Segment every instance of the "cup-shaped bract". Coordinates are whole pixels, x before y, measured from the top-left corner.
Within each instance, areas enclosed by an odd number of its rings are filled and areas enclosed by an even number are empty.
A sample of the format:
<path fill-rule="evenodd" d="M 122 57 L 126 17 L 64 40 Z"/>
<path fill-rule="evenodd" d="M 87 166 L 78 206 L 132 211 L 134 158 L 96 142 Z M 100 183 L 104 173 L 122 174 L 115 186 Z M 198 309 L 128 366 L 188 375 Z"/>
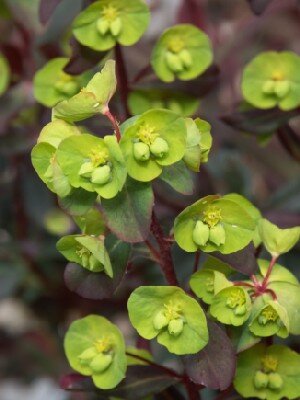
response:
<path fill-rule="evenodd" d="M 190 286 L 193 291 L 197 296 L 198 298 L 202 299 L 205 303 L 210 304 L 213 302 L 214 297 L 218 292 L 224 288 L 232 285 L 231 281 L 228 281 L 226 277 L 223 273 L 208 268 L 198 271 L 191 276 L 190 282 Z"/>
<path fill-rule="evenodd" d="M 210 133 L 211 127 L 209 123 L 205 121 L 198 118 L 194 120 L 190 118 L 185 119 L 187 131 L 186 150 L 183 159 L 188 168 L 193 171 L 198 172 L 200 168 L 200 164 L 208 161 L 208 157 L 212 144 L 212 137 Z"/>
<path fill-rule="evenodd" d="M 160 108 L 167 109 L 176 113 L 182 116 L 187 117 L 195 114 L 198 108 L 199 104 L 199 100 L 195 97 L 187 93 L 183 92 L 166 89 L 138 89 L 133 91 L 129 93 L 128 103 L 130 110 L 133 115 L 139 115 L 153 108 Z"/>
<path fill-rule="evenodd" d="M 96 73 L 79 93 L 66 100 L 59 103 L 54 107 L 52 114 L 52 120 L 61 119 L 71 123 L 83 120 L 91 117 L 97 114 L 108 112 L 108 106 L 109 102 L 116 90 L 116 85 L 115 60 L 107 60 L 101 71 Z"/>
<path fill-rule="evenodd" d="M 226 254 L 238 251 L 248 245 L 253 238 L 254 231 L 256 227 L 256 222 L 247 211 L 247 205 L 241 206 L 225 196 L 221 197 L 217 195 L 209 195 L 199 200 L 179 214 L 175 220 L 174 231 L 174 236 L 176 241 L 181 248 L 188 252 L 194 252 L 199 249 L 206 252 L 218 251 L 224 254 Z"/>
<path fill-rule="evenodd" d="M 153 109 L 133 119 L 131 123 L 125 128 L 121 139 L 120 144 L 126 163 L 128 174 L 137 181 L 147 182 L 153 180 L 161 174 L 164 166 L 172 165 L 183 158 L 186 146 L 186 129 L 184 119 L 178 115 L 168 110 L 160 109 Z"/>
<path fill-rule="evenodd" d="M 289 333 L 289 318 L 286 310 L 276 301 L 260 296 L 254 301 L 251 315 L 249 319 L 249 330 L 255 335 L 261 337 L 266 337 L 271 336 L 276 334 L 280 337 L 284 338 L 288 337 Z"/>
<path fill-rule="evenodd" d="M 214 297 L 210 306 L 209 310 L 211 315 L 224 324 L 236 326 L 240 326 L 249 318 L 251 311 L 252 306 L 250 297 L 247 291 L 243 288 L 239 286 L 230 286 L 219 291 Z"/>
<path fill-rule="evenodd" d="M 180 24 L 166 29 L 154 47 L 151 58 L 151 64 L 158 77 L 165 82 L 172 82 L 176 78 L 183 80 L 192 80 L 202 73 L 211 65 L 213 57 L 210 41 L 207 35 L 198 28 L 190 24 Z"/>
<path fill-rule="evenodd" d="M 245 398 L 256 398 L 270 400 L 277 400 L 285 398 L 292 400 L 300 398 L 300 355 L 283 345 L 274 345 L 267 347 L 263 344 L 258 344 L 253 347 L 241 353 L 238 358 L 236 375 L 234 381 L 234 386 L 238 393 Z"/>
<path fill-rule="evenodd" d="M 64 72 L 64 69 L 69 61 L 69 58 L 56 58 L 52 59 L 37 72 L 34 79 L 34 94 L 37 101 L 45 106 L 52 107 L 58 103 L 71 97 L 79 92 L 84 83 L 84 76 L 73 76 Z"/>
<path fill-rule="evenodd" d="M 288 110 L 296 108 L 300 103 L 300 58 L 297 54 L 288 51 L 280 52 L 269 51 L 257 55 L 244 69 L 242 81 L 242 90 L 245 100 L 254 106 L 263 109 L 271 108 L 277 106 L 283 110 Z"/>
<path fill-rule="evenodd" d="M 147 29 L 150 18 L 150 14 L 147 4 L 142 0 L 99 0 L 92 4 L 80 13 L 74 21 L 73 26 L 73 34 L 80 43 L 84 45 L 99 51 L 104 51 L 112 48 L 118 43 L 124 46 L 130 46 L 136 43 Z"/>
<path fill-rule="evenodd" d="M 72 368 L 76 371 L 85 376 L 91 376 L 96 387 L 103 389 L 113 389 L 124 377 L 127 369 L 126 350 L 123 335 L 116 326 L 103 317 L 96 315 L 91 315 L 73 322 L 70 326 L 66 334 L 64 342 L 65 353 Z"/>
<path fill-rule="evenodd" d="M 31 155 L 32 163 L 36 172 L 49 189 L 60 197 L 64 197 L 70 194 L 71 188 L 69 181 L 63 172 L 57 160 L 56 154 L 58 146 L 63 140 L 72 136 L 78 136 L 82 133 L 79 128 L 64 121 L 60 120 L 52 121 L 44 127 L 39 135 L 38 142 L 32 150 Z"/>
<path fill-rule="evenodd" d="M 171 353 L 179 355 L 190 354 L 194 354 L 204 348 L 208 342 L 208 331 L 206 318 L 204 313 L 197 301 L 189 296 L 181 288 L 170 286 L 141 286 L 134 291 L 129 298 L 128 303 L 128 309 L 130 321 L 141 337 L 149 340 L 156 337 L 158 342 L 167 348 Z"/>
<path fill-rule="evenodd" d="M 69 235 L 61 238 L 57 243 L 57 249 L 66 257 L 68 261 L 76 263 L 89 270 L 92 272 L 102 272 L 102 271 L 110 277 L 113 277 L 113 271 L 109 256 L 105 248 L 104 240 L 104 236 L 100 236 L 96 237 L 88 235 Z"/>
<path fill-rule="evenodd" d="M 89 134 L 84 134 L 68 138 L 61 142 L 57 151 L 57 159 L 62 170 L 67 177 L 72 187 L 78 188 L 80 187 L 90 192 L 95 192 L 107 199 L 115 197 L 117 193 L 121 190 L 125 183 L 127 174 L 123 156 L 116 139 L 115 136 L 106 136 L 102 139 Z"/>
<path fill-rule="evenodd" d="M 284 229 L 279 229 L 276 225 L 265 219 L 260 219 L 258 226 L 258 231 L 262 241 L 268 252 L 274 256 L 278 256 L 279 255 L 287 252 L 299 241 L 300 237 L 300 226 Z"/>
<path fill-rule="evenodd" d="M 0 95 L 2 95 L 6 90 L 9 84 L 11 76 L 11 73 L 9 64 L 5 57 L 0 53 Z"/>

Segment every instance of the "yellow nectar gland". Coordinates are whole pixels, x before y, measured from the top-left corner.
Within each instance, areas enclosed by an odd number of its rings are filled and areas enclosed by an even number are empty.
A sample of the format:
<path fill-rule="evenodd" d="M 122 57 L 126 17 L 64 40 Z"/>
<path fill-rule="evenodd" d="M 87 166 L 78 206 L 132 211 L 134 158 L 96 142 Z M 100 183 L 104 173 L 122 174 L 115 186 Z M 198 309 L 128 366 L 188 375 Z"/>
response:
<path fill-rule="evenodd" d="M 278 314 L 277 314 L 276 310 L 275 310 L 269 305 L 261 311 L 260 315 L 262 316 L 268 321 L 276 322 L 278 318 Z"/>
<path fill-rule="evenodd" d="M 208 206 L 203 212 L 204 217 L 203 220 L 207 225 L 211 228 L 215 226 L 220 222 L 222 218 L 221 213 L 221 209 L 215 206 Z"/>
<path fill-rule="evenodd" d="M 276 81 L 280 81 L 284 80 L 284 74 L 280 71 L 274 71 L 272 75 L 272 80 Z"/>
<path fill-rule="evenodd" d="M 214 292 L 214 281 L 213 277 L 209 277 L 205 280 L 205 284 L 207 292 L 212 293 Z"/>
<path fill-rule="evenodd" d="M 146 144 L 150 146 L 154 141 L 155 139 L 159 137 L 159 135 L 156 131 L 155 133 L 155 128 L 147 124 L 142 124 L 144 125 L 141 125 L 137 134 L 137 136 L 139 139 L 141 141 Z"/>
<path fill-rule="evenodd" d="M 104 337 L 95 341 L 94 344 L 94 346 L 97 352 L 100 353 L 107 353 L 111 350 L 112 346 L 112 344 L 110 339 L 107 335 L 106 337 Z"/>
<path fill-rule="evenodd" d="M 109 155 L 108 151 L 104 150 L 92 150 L 92 151 L 89 156 L 90 159 L 94 167 L 95 168 L 106 163 L 109 159 Z"/>
<path fill-rule="evenodd" d="M 261 363 L 262 369 L 265 373 L 276 372 L 278 365 L 278 359 L 275 357 L 271 355 L 266 355 L 262 358 Z"/>
<path fill-rule="evenodd" d="M 105 6 L 102 11 L 102 15 L 105 20 L 110 23 L 114 21 L 117 17 L 118 15 L 118 11 L 114 6 L 110 5 L 106 6 Z"/>
<path fill-rule="evenodd" d="M 177 319 L 181 317 L 181 312 L 182 310 L 180 306 L 175 304 L 172 301 L 168 302 L 170 303 L 164 304 L 164 313 L 166 318 L 170 321 L 174 319 Z"/>
<path fill-rule="evenodd" d="M 241 306 L 243 306 L 245 303 L 245 297 L 243 291 L 240 289 L 236 289 L 235 287 L 235 289 L 231 291 L 229 298 L 227 300 L 227 305 L 231 308 L 235 308 Z"/>
<path fill-rule="evenodd" d="M 169 51 L 170 51 L 173 53 L 177 54 L 179 53 L 184 49 L 185 45 L 184 41 L 179 37 L 177 36 L 173 36 L 169 41 L 167 46 Z"/>

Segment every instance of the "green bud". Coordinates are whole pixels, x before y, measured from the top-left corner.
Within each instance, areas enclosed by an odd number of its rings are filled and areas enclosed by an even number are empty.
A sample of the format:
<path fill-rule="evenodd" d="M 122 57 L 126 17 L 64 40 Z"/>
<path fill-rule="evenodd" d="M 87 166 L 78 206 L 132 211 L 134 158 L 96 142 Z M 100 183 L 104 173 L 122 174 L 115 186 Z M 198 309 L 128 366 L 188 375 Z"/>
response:
<path fill-rule="evenodd" d="M 236 307 L 234 310 L 234 314 L 238 316 L 241 316 L 245 314 L 246 312 L 246 306 L 244 305 L 243 305 Z"/>
<path fill-rule="evenodd" d="M 269 380 L 268 384 L 268 388 L 269 388 L 273 390 L 279 390 L 282 388 L 283 384 L 283 380 L 281 376 L 277 373 L 270 373 L 268 376 Z"/>
<path fill-rule="evenodd" d="M 179 57 L 181 61 L 182 61 L 185 68 L 187 68 L 191 67 L 192 63 L 192 58 L 190 52 L 188 50 L 184 49 L 179 53 Z"/>
<path fill-rule="evenodd" d="M 103 18 L 99 18 L 96 23 L 96 27 L 98 31 L 101 35 L 105 35 L 108 31 L 110 27 L 110 26 L 109 22 L 105 19 Z"/>
<path fill-rule="evenodd" d="M 110 23 L 110 30 L 112 35 L 114 36 L 118 36 L 120 34 L 122 27 L 122 22 L 120 18 L 119 17 Z"/>
<path fill-rule="evenodd" d="M 276 82 L 273 80 L 269 80 L 265 82 L 264 83 L 262 89 L 263 92 L 267 94 L 271 94 L 275 92 Z"/>
<path fill-rule="evenodd" d="M 268 375 L 262 372 L 263 371 L 258 371 L 255 373 L 254 380 L 254 385 L 256 389 L 264 389 L 268 386 L 268 382 L 269 380 Z"/>
<path fill-rule="evenodd" d="M 85 363 L 93 358 L 97 355 L 97 351 L 96 351 L 95 347 L 91 347 L 87 349 L 80 354 L 79 357 L 82 363 Z"/>
<path fill-rule="evenodd" d="M 166 62 L 169 69 L 175 72 L 179 72 L 183 70 L 184 68 L 182 60 L 179 57 L 179 56 L 170 52 L 167 52 L 166 55 Z"/>
<path fill-rule="evenodd" d="M 89 258 L 89 267 L 91 271 L 97 270 L 98 273 L 100 270 L 101 265 L 100 260 L 99 262 L 96 258 L 92 253 Z"/>
<path fill-rule="evenodd" d="M 153 325 L 156 330 L 160 330 L 167 326 L 169 322 L 165 315 L 163 311 L 159 311 L 155 316 L 153 320 Z"/>
<path fill-rule="evenodd" d="M 92 162 L 86 162 L 82 164 L 80 169 L 79 171 L 79 175 L 86 178 L 90 178 L 94 169 Z"/>
<path fill-rule="evenodd" d="M 266 325 L 267 321 L 267 320 L 266 316 L 262 315 L 259 315 L 258 317 L 258 321 L 260 325 Z"/>
<path fill-rule="evenodd" d="M 285 97 L 288 93 L 290 90 L 290 83 L 287 81 L 277 81 L 276 84 L 275 91 L 278 97 L 281 98 Z"/>
<path fill-rule="evenodd" d="M 148 145 L 142 142 L 138 142 L 133 144 L 133 154 L 136 160 L 141 161 L 145 161 L 149 160 L 150 156 L 150 150 Z"/>
<path fill-rule="evenodd" d="M 184 323 L 182 319 L 178 318 L 180 319 L 174 319 L 169 322 L 168 326 L 168 330 L 171 335 L 178 336 L 183 330 Z"/>
<path fill-rule="evenodd" d="M 150 152 L 155 156 L 159 158 L 161 158 L 167 154 L 169 150 L 169 146 L 167 142 L 163 139 L 159 137 L 154 140 L 154 141 L 150 146 Z"/>
<path fill-rule="evenodd" d="M 71 96 L 75 94 L 79 91 L 80 88 L 78 83 L 74 80 L 64 81 L 63 80 L 55 83 L 55 89 L 64 94 Z"/>
<path fill-rule="evenodd" d="M 208 225 L 204 224 L 201 220 L 197 221 L 195 228 L 194 228 L 192 236 L 195 243 L 199 246 L 204 246 L 208 242 L 209 236 L 209 229 Z"/>
<path fill-rule="evenodd" d="M 216 226 L 210 228 L 209 235 L 209 241 L 210 241 L 214 243 L 218 246 L 219 246 L 225 243 L 225 232 L 224 228 L 221 224 L 217 224 Z"/>
<path fill-rule="evenodd" d="M 89 268 L 89 259 L 90 257 L 88 253 L 84 253 L 81 257 L 81 263 L 83 267 L 88 268 Z"/>
<path fill-rule="evenodd" d="M 104 354 L 100 353 L 94 358 L 90 364 L 90 368 L 95 372 L 98 373 L 102 372 L 108 368 L 112 362 L 113 358 L 110 354 Z"/>
<path fill-rule="evenodd" d="M 95 169 L 94 170 L 92 174 L 92 178 L 91 179 L 92 183 L 97 184 L 103 185 L 109 182 L 109 181 L 111 177 L 111 170 L 109 166 L 108 165 L 104 165 Z"/>

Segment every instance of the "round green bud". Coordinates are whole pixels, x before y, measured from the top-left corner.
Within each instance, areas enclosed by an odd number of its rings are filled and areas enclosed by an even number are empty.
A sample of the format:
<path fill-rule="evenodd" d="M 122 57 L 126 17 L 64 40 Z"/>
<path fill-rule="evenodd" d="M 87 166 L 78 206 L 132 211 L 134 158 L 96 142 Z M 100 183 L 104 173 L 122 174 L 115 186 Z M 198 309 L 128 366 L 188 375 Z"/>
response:
<path fill-rule="evenodd" d="M 136 160 L 141 161 L 148 161 L 150 157 L 150 150 L 148 145 L 142 142 L 138 142 L 133 144 L 133 154 Z"/>
<path fill-rule="evenodd" d="M 270 373 L 268 376 L 269 379 L 268 384 L 268 388 L 270 388 L 272 390 L 279 390 L 282 388 L 283 384 L 283 380 L 281 376 L 277 373 Z"/>
<path fill-rule="evenodd" d="M 91 271 L 97 270 L 97 272 L 100 272 L 101 263 L 96 258 L 92 253 L 89 258 L 89 266 Z"/>
<path fill-rule="evenodd" d="M 168 152 L 169 150 L 169 146 L 167 142 L 167 141 L 162 138 L 159 137 L 154 140 L 154 141 L 150 146 L 150 152 L 156 157 L 161 158 L 165 156 Z"/>
<path fill-rule="evenodd" d="M 171 71 L 178 72 L 182 71 L 184 68 L 183 62 L 182 61 L 178 55 L 174 54 L 171 52 L 167 52 L 166 55 L 166 62 L 168 67 Z"/>
<path fill-rule="evenodd" d="M 265 93 L 269 93 L 271 94 L 275 92 L 276 82 L 273 80 L 269 80 L 265 82 L 264 83 L 262 89 L 263 92 Z"/>
<path fill-rule="evenodd" d="M 223 226 L 220 223 L 215 226 L 210 228 L 209 235 L 209 241 L 210 241 L 214 243 L 218 246 L 219 246 L 225 243 L 225 231 Z"/>
<path fill-rule="evenodd" d="M 244 305 L 240 305 L 242 306 L 237 306 L 234 310 L 234 314 L 238 316 L 241 316 L 245 314 L 246 312 L 246 306 Z"/>
<path fill-rule="evenodd" d="M 93 171 L 91 179 L 92 183 L 97 184 L 103 185 L 109 182 L 109 181 L 111 177 L 111 168 L 108 166 L 110 165 L 104 165 L 100 167 L 98 167 Z"/>
<path fill-rule="evenodd" d="M 110 28 L 110 24 L 107 20 L 103 18 L 99 18 L 96 23 L 96 27 L 98 31 L 101 35 L 105 35 L 108 31 Z"/>
<path fill-rule="evenodd" d="M 290 83 L 287 81 L 279 81 L 277 82 L 276 83 L 275 92 L 279 98 L 283 98 L 289 93 L 290 89 Z"/>
<path fill-rule="evenodd" d="M 67 95 L 71 96 L 78 92 L 79 90 L 79 85 L 75 80 L 71 80 L 67 81 L 62 80 L 55 83 L 55 89 L 60 92 Z"/>
<path fill-rule="evenodd" d="M 115 20 L 110 23 L 110 30 L 112 35 L 116 37 L 117 36 L 120 34 L 122 27 L 122 22 L 120 18 L 118 16 Z"/>
<path fill-rule="evenodd" d="M 182 319 L 180 318 L 178 319 L 174 319 L 169 322 L 168 326 L 168 330 L 171 335 L 178 336 L 183 330 L 184 323 Z"/>
<path fill-rule="evenodd" d="M 255 388 L 259 390 L 260 389 L 265 389 L 268 385 L 269 380 L 268 375 L 262 372 L 262 371 L 258 371 L 255 373 L 254 380 L 254 384 Z"/>
<path fill-rule="evenodd" d="M 95 347 L 91 347 L 83 351 L 79 356 L 79 358 L 82 364 L 89 364 L 91 359 L 92 359 L 97 355 L 97 351 L 96 351 Z"/>
<path fill-rule="evenodd" d="M 104 354 L 100 353 L 95 357 L 94 358 L 90 364 L 90 368 L 95 372 L 98 373 L 102 372 L 108 368 L 112 362 L 113 358 L 112 355 L 108 354 Z"/>
<path fill-rule="evenodd" d="M 208 225 L 204 224 L 201 220 L 197 221 L 197 222 L 192 234 L 193 239 L 195 243 L 199 246 L 204 246 L 208 242 L 209 236 L 209 229 Z"/>
<path fill-rule="evenodd" d="M 165 315 L 163 311 L 159 311 L 155 316 L 153 320 L 153 325 L 156 330 L 160 330 L 167 326 L 169 322 Z"/>
<path fill-rule="evenodd" d="M 258 318 L 258 323 L 261 325 L 266 325 L 267 321 L 267 320 L 266 316 L 262 315 L 259 315 Z"/>
<path fill-rule="evenodd" d="M 183 64 L 185 68 L 188 68 L 192 66 L 192 59 L 191 55 L 189 51 L 185 49 L 184 49 L 179 53 L 179 57 Z"/>
<path fill-rule="evenodd" d="M 81 263 L 83 267 L 88 268 L 89 266 L 89 260 L 90 256 L 88 252 L 87 252 L 83 254 L 82 253 L 81 259 Z"/>
<path fill-rule="evenodd" d="M 86 178 L 90 178 L 94 169 L 93 163 L 91 162 L 86 162 L 82 164 L 80 169 L 79 171 L 79 175 Z"/>

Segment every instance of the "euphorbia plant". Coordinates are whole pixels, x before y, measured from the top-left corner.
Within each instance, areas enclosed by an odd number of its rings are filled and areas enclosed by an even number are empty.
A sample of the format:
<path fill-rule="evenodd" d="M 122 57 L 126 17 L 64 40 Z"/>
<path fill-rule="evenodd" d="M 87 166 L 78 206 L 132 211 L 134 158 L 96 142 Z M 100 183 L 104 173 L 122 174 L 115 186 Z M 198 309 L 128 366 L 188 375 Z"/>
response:
<path fill-rule="evenodd" d="M 188 399 L 198 399 L 200 390 L 206 387 L 223 391 L 232 385 L 243 398 L 255 396 L 262 399 L 299 398 L 300 356 L 287 347 L 270 344 L 269 338 L 277 335 L 282 338 L 300 334 L 299 301 L 299 283 L 296 277 L 277 262 L 280 255 L 289 251 L 299 241 L 300 227 L 281 229 L 263 218 L 259 210 L 240 194 L 209 194 L 181 210 L 165 231 L 161 225 L 154 202 L 153 189 L 158 181 L 167 183 L 174 189 L 184 194 L 188 185 L 193 186 L 193 178 L 208 159 L 214 133 L 210 133 L 210 124 L 202 119 L 186 118 L 194 112 L 194 107 L 180 107 L 180 102 L 186 98 L 170 91 L 138 91 L 130 93 L 129 106 L 135 116 L 128 115 L 121 121 L 111 113 L 111 100 L 116 91 L 115 61 L 108 59 L 85 82 L 62 72 L 67 60 L 59 58 L 38 72 L 36 80 L 36 96 L 40 97 L 40 90 L 52 69 L 50 87 L 48 92 L 49 81 L 45 83 L 45 104 L 53 105 L 52 121 L 44 127 L 32 152 L 32 162 L 38 175 L 57 196 L 62 209 L 69 213 L 78 227 L 77 231 L 60 239 L 56 246 L 69 262 L 66 271 L 67 285 L 85 297 L 100 299 L 114 296 L 134 257 L 141 250 L 159 265 L 165 278 L 165 284 L 154 284 L 145 277 L 143 285 L 131 288 L 127 304 L 129 320 L 136 331 L 137 348 L 125 347 L 126 339 L 116 325 L 100 315 L 89 315 L 72 322 L 65 336 L 64 347 L 70 366 L 82 376 L 91 377 L 95 388 L 101 389 L 99 396 L 126 398 L 122 389 L 129 390 L 134 364 L 142 365 L 148 372 L 154 367 L 171 379 L 161 390 L 173 385 L 184 385 Z M 144 1 L 98 0 L 82 11 L 73 23 L 73 33 L 82 44 L 97 50 L 108 50 L 116 46 L 120 56 L 120 45 L 130 45 L 136 42 L 147 28 L 149 11 Z M 165 31 L 154 48 L 151 63 L 157 75 L 164 81 L 193 79 L 206 70 L 213 60 L 209 40 L 205 33 L 190 24 L 181 24 Z M 190 290 L 176 275 L 171 252 L 177 246 L 186 253 L 195 253 L 195 271 L 190 277 Z M 286 87 L 271 76 L 262 85 L 263 96 L 272 94 L 272 101 L 288 109 L 288 92 L 293 93 L 292 80 Z M 115 132 L 107 131 L 99 138 L 85 122 L 91 118 L 106 117 Z M 174 370 L 156 362 L 150 343 L 153 339 L 166 348 Z M 145 398 L 160 391 L 155 385 L 151 388 L 140 381 L 141 391 L 128 398 Z M 244 71 L 244 96 L 255 102 L 247 92 L 247 79 L 256 73 L 255 64 Z M 270 257 L 255 259 L 263 245 Z M 200 252 L 208 253 L 201 267 L 197 271 Z M 216 373 L 223 377 L 219 382 L 211 382 Z M 81 390 L 87 390 L 86 381 L 82 380 Z M 124 61 L 117 56 L 117 66 Z M 293 367 L 288 366 L 288 356 Z M 236 271 L 243 275 L 237 278 Z"/>

